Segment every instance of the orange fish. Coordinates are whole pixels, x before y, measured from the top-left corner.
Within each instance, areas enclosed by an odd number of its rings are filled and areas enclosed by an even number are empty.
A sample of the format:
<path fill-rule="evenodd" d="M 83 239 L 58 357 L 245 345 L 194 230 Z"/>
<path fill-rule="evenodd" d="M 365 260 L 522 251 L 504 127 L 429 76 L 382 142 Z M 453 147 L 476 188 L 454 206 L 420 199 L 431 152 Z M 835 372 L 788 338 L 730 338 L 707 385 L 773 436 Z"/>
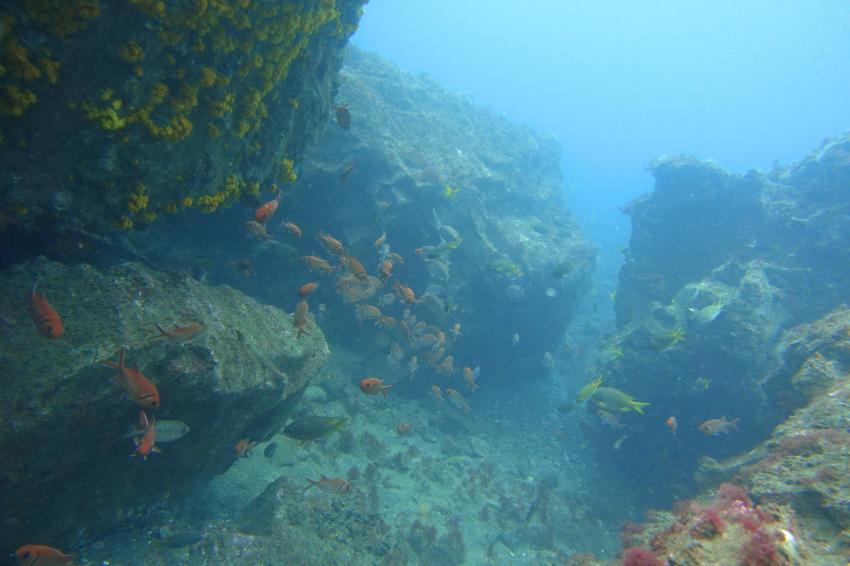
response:
<path fill-rule="evenodd" d="M 253 449 L 258 443 L 250 440 L 250 438 L 246 438 L 237 442 L 234 448 L 235 455 L 239 458 L 246 458 L 251 455 Z"/>
<path fill-rule="evenodd" d="M 405 300 L 407 303 L 411 304 L 416 301 L 416 297 L 414 293 L 411 288 L 403 284 L 396 282 L 393 287 L 396 292 L 397 296 L 401 299 Z"/>
<path fill-rule="evenodd" d="M 293 236 L 298 238 L 302 237 L 302 231 L 299 226 L 293 223 L 288 221 L 284 221 L 281 225 L 286 230 Z"/>
<path fill-rule="evenodd" d="M 387 258 L 396 263 L 400 265 L 404 265 L 404 257 L 399 254 L 395 252 L 392 252 L 388 254 Z"/>
<path fill-rule="evenodd" d="M 439 386 L 437 385 L 432 385 L 431 390 L 433 396 L 439 401 L 444 401 L 443 397 L 442 392 Z"/>
<path fill-rule="evenodd" d="M 327 249 L 338 255 L 343 256 L 345 255 L 344 247 L 340 241 L 320 230 L 318 237 Z"/>
<path fill-rule="evenodd" d="M 272 200 L 262 205 L 255 210 L 254 221 L 265 224 L 274 215 L 278 208 L 282 192 L 278 191 L 276 197 Z"/>
<path fill-rule="evenodd" d="M 671 416 L 666 420 L 666 424 L 669 428 L 673 434 L 675 434 L 678 426 L 677 420 L 675 416 Z"/>
<path fill-rule="evenodd" d="M 113 377 L 113 381 L 124 389 L 130 399 L 144 409 L 158 410 L 160 403 L 160 396 L 155 384 L 146 377 L 137 369 L 130 369 L 125 366 L 125 356 L 126 348 L 122 347 L 119 353 L 119 359 L 118 363 L 107 360 L 101 361 L 100 364 L 117 370 L 117 374 Z"/>
<path fill-rule="evenodd" d="M 333 273 L 334 269 L 328 261 L 320 257 L 311 255 L 308 255 L 301 258 L 305 263 L 309 270 L 326 274 Z"/>
<path fill-rule="evenodd" d="M 386 329 L 392 328 L 396 326 L 396 319 L 390 316 L 386 316 L 382 315 L 375 319 L 374 326 L 379 327 Z"/>
<path fill-rule="evenodd" d="M 463 368 L 463 377 L 472 391 L 476 390 L 480 387 L 476 384 L 475 380 L 480 374 L 480 367 L 476 366 L 475 371 L 467 366 Z"/>
<path fill-rule="evenodd" d="M 61 337 L 64 332 L 64 327 L 58 313 L 50 304 L 44 296 L 36 291 L 37 282 L 33 285 L 32 292 L 31 314 L 36 327 L 43 336 L 53 339 Z"/>
<path fill-rule="evenodd" d="M 368 377 L 361 380 L 359 386 L 363 393 L 371 395 L 380 393 L 386 396 L 388 391 L 394 385 L 384 385 L 383 380 L 375 377 Z"/>
<path fill-rule="evenodd" d="M 363 281 L 367 280 L 367 275 L 366 271 L 361 262 L 351 255 L 346 258 L 346 262 L 349 268 L 358 280 Z"/>
<path fill-rule="evenodd" d="M 386 240 L 387 236 L 386 231 L 383 231 L 382 235 L 378 238 L 375 240 L 374 244 L 376 249 L 380 250 L 380 249 L 384 244 Z"/>
<path fill-rule="evenodd" d="M 156 435 L 156 429 L 155 422 L 146 415 L 145 411 L 140 411 L 139 415 L 140 423 L 143 429 L 142 438 L 134 437 L 133 440 L 136 445 L 135 453 L 132 455 L 138 455 L 144 460 L 152 453 L 161 453 L 160 449 L 155 445 Z"/>
<path fill-rule="evenodd" d="M 314 292 L 319 285 L 319 282 L 308 282 L 301 286 L 299 290 L 299 293 L 302 299 L 305 299 Z"/>
<path fill-rule="evenodd" d="M 722 433 L 727 434 L 733 429 L 737 431 L 738 429 L 737 423 L 740 422 L 738 418 L 734 419 L 731 421 L 727 421 L 725 416 L 718 419 L 708 419 L 699 426 L 699 431 L 707 435 L 718 435 Z"/>
<path fill-rule="evenodd" d="M 463 408 L 465 412 L 469 412 L 471 410 L 470 407 L 463 396 L 456 390 L 451 388 L 447 388 L 446 391 L 447 396 L 457 405 Z"/>
<path fill-rule="evenodd" d="M 451 330 L 453 338 L 456 339 L 462 336 L 461 327 L 461 323 L 459 322 L 455 322 Z"/>
<path fill-rule="evenodd" d="M 297 334 L 296 338 L 300 338 L 301 334 L 308 334 L 304 329 L 307 324 L 307 313 L 309 309 L 309 306 L 306 300 L 301 300 L 298 304 L 293 316 L 293 327 L 297 329 Z"/>
<path fill-rule="evenodd" d="M 383 279 L 387 279 L 392 276 L 393 264 L 392 260 L 386 259 L 381 263 L 380 270 L 381 275 Z"/>
<path fill-rule="evenodd" d="M 344 493 L 350 491 L 351 487 L 350 483 L 346 480 L 342 478 L 331 478 L 321 475 L 320 480 L 313 480 L 309 478 L 305 478 L 309 485 L 304 490 L 305 492 L 315 486 L 319 489 L 325 492 L 336 493 Z"/>
<path fill-rule="evenodd" d="M 164 329 L 159 324 L 155 323 L 154 324 L 160 334 L 149 339 L 149 341 L 160 339 L 167 339 L 174 342 L 185 342 L 192 339 L 204 329 L 204 324 L 197 322 L 193 322 L 183 326 L 175 325 L 173 329 L 168 331 Z"/>
<path fill-rule="evenodd" d="M 435 368 L 438 373 L 451 376 L 454 372 L 454 367 L 453 363 L 454 361 L 453 356 L 448 356 Z M 447 390 L 447 394 L 450 390 Z"/>
<path fill-rule="evenodd" d="M 15 555 L 20 566 L 58 566 L 71 564 L 72 555 L 68 555 L 57 549 L 46 545 L 28 544 L 17 549 Z"/>

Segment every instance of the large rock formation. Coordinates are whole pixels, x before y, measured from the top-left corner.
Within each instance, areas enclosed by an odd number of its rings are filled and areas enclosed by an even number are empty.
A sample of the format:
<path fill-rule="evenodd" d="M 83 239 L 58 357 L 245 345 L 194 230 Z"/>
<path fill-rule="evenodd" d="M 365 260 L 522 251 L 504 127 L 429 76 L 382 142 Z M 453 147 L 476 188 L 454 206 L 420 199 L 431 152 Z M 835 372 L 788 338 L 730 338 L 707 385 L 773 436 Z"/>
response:
<path fill-rule="evenodd" d="M 830 141 L 799 164 L 765 174 L 732 175 L 709 163 L 681 157 L 658 159 L 653 166 L 657 189 L 624 207 L 633 220 L 633 234 L 620 275 L 616 304 L 619 331 L 605 343 L 600 370 L 608 382 L 651 404 L 646 417 L 629 418 L 628 425 L 634 427 L 629 450 L 620 451 L 631 477 L 663 477 L 686 486 L 700 456 L 726 457 L 757 444 L 769 430 L 804 402 L 817 381 L 776 379 L 788 362 L 780 356 L 783 332 L 799 324 L 814 321 L 850 299 L 847 238 L 850 232 L 846 193 L 841 188 L 850 176 L 850 138 Z M 702 421 L 723 416 L 740 419 L 737 432 L 719 437 L 701 435 L 697 428 Z M 659 424 L 670 415 L 678 416 L 679 430 L 675 437 L 662 435 Z"/>
<path fill-rule="evenodd" d="M 4 4 L 0 11 L 0 180 L 0 208 L 28 230 L 46 225 L 101 233 L 116 228 L 125 230 L 152 222 L 157 216 L 192 207 L 208 213 L 242 199 L 249 201 L 274 184 L 290 183 L 295 180 L 294 163 L 327 120 L 343 46 L 358 24 L 363 0 L 221 1 L 168 2 L 145 0 L 125 2 L 23 0 Z"/>
<path fill-rule="evenodd" d="M 0 518 L 3 552 L 10 552 L 24 540 L 44 540 L 65 547 L 92 540 L 111 527 L 131 525 L 165 506 L 178 504 L 235 461 L 234 443 L 246 437 L 261 441 L 278 430 L 311 378 L 330 355 L 321 331 L 311 323 L 308 335 L 297 339 L 289 315 L 273 307 L 265 306 L 228 287 L 208 287 L 181 273 L 161 274 L 133 262 L 102 271 L 84 264 L 69 267 L 37 258 L 0 273 L 3 338 L 0 348 L 0 408 L 4 424 L 0 430 Z M 117 360 L 116 351 L 126 345 L 128 367 L 137 367 L 157 385 L 162 401 L 156 418 L 183 420 L 191 429 L 186 437 L 162 446 L 164 452 L 144 462 L 127 457 L 134 449 L 124 433 L 137 419 L 138 408 L 110 378 L 116 373 L 98 362 L 105 359 Z M 30 287 L 38 279 L 38 289 L 60 313 L 66 328 L 63 336 L 53 341 L 39 334 L 29 317 Z M 154 322 L 168 329 L 191 322 L 203 322 L 204 331 L 186 344 L 149 339 L 158 334 Z"/>
<path fill-rule="evenodd" d="M 372 242 L 385 230 L 392 250 L 405 256 L 405 265 L 395 267 L 399 277 L 421 295 L 432 283 L 442 303 L 430 305 L 428 316 L 439 326 L 462 320 L 464 339 L 457 347 L 471 354 L 486 346 L 490 359 L 480 361 L 484 369 L 501 367 L 500 374 L 541 369 L 540 360 L 546 350 L 555 351 L 561 336 L 589 282 L 596 255 L 594 246 L 583 239 L 560 194 L 559 147 L 555 139 L 516 125 L 445 90 L 427 77 L 407 74 L 379 57 L 351 48 L 341 75 L 337 105 L 346 107 L 351 116 L 350 128 L 332 124 L 301 165 L 300 181 L 294 188 L 293 202 L 285 213 L 311 234 L 323 229 L 340 236 L 348 248 L 372 269 L 379 259 Z M 330 325 L 326 332 L 352 333 L 352 327 Z M 517 349 L 511 351 L 511 336 L 518 332 L 522 338 Z"/>

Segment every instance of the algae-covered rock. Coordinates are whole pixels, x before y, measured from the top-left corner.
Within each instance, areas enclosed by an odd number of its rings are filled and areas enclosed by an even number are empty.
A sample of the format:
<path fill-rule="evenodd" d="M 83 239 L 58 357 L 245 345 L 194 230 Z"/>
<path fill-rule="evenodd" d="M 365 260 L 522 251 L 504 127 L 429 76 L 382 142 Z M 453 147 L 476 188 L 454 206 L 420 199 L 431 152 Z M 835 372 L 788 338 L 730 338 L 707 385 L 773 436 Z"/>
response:
<path fill-rule="evenodd" d="M 393 546 L 398 544 L 390 534 L 389 527 L 374 510 L 375 492 L 362 490 L 355 485 L 343 492 L 321 491 L 317 488 L 305 492 L 306 481 L 298 485 L 284 475 L 267 486 L 265 490 L 245 507 L 238 522 L 241 532 L 257 536 L 252 549 L 251 563 L 320 564 L 376 564 L 398 552 Z M 227 549 L 225 561 L 231 563 L 239 558 L 238 549 Z M 405 560 L 386 563 L 407 563 Z"/>
<path fill-rule="evenodd" d="M 304 148 L 328 121 L 342 49 L 358 25 L 363 0 L 216 1 L 172 2 L 133 0 L 128 2 L 24 0 L 4 3 L 0 11 L 0 164 L 0 206 L 29 228 L 46 218 L 59 225 L 101 233 L 111 229 L 128 229 L 153 222 L 157 216 L 192 207 L 209 213 L 242 199 L 250 201 L 263 191 L 295 181 L 295 164 Z"/>
<path fill-rule="evenodd" d="M 156 508 L 185 497 L 192 487 L 202 485 L 235 461 L 234 444 L 244 437 L 262 441 L 278 429 L 306 386 L 330 354 L 321 331 L 310 321 L 310 334 L 296 339 L 290 316 L 276 308 L 260 304 L 230 287 L 210 287 L 180 273 L 162 274 L 136 263 L 127 263 L 102 271 L 84 264 L 70 267 L 36 258 L 0 273 L 3 341 L 0 345 L 0 414 L 4 415 L 0 436 L 0 450 L 7 455 L 0 464 L 0 520 L 4 526 L 3 548 L 11 548 L 25 540 L 49 540 L 68 545 L 99 535 L 109 528 L 141 518 Z M 111 379 L 115 371 L 98 363 L 105 359 L 117 360 L 116 353 L 122 345 L 127 347 L 126 361 L 156 384 L 162 401 L 155 417 L 183 421 L 191 431 L 180 440 L 162 445 L 163 453 L 144 460 L 128 458 L 133 446 L 123 432 L 137 421 L 138 408 Z M 52 341 L 40 335 L 29 317 L 30 287 L 38 279 L 38 288 L 61 315 L 66 333 Z M 204 330 L 186 343 L 150 338 L 158 335 L 155 322 L 166 330 L 192 322 L 203 323 Z"/>

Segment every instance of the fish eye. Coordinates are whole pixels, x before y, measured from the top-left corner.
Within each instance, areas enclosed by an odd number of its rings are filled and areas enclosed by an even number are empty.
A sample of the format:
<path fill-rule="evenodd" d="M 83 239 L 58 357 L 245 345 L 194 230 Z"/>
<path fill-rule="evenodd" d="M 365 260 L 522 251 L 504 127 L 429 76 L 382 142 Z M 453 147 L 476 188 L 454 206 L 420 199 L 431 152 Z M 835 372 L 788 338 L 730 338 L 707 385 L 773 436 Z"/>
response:
<path fill-rule="evenodd" d="M 21 553 L 21 558 L 27 559 L 28 558 L 31 556 L 31 552 L 28 550 L 25 551 Z"/>

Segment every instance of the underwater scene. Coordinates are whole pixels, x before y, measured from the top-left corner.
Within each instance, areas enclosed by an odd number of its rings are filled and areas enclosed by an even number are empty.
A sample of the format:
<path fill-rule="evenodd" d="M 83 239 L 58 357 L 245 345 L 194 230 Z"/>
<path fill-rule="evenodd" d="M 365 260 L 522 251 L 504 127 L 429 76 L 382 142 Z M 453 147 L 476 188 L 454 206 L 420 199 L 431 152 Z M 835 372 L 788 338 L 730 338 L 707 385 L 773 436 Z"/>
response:
<path fill-rule="evenodd" d="M 247 565 L 846 566 L 850 561 L 850 191 L 849 7 L 844 2 L 720 2 L 690 9 L 673 2 L 602 2 L 592 7 L 564 2 L 364 0 L 7 0 L 0 13 L 0 565 Z"/>

